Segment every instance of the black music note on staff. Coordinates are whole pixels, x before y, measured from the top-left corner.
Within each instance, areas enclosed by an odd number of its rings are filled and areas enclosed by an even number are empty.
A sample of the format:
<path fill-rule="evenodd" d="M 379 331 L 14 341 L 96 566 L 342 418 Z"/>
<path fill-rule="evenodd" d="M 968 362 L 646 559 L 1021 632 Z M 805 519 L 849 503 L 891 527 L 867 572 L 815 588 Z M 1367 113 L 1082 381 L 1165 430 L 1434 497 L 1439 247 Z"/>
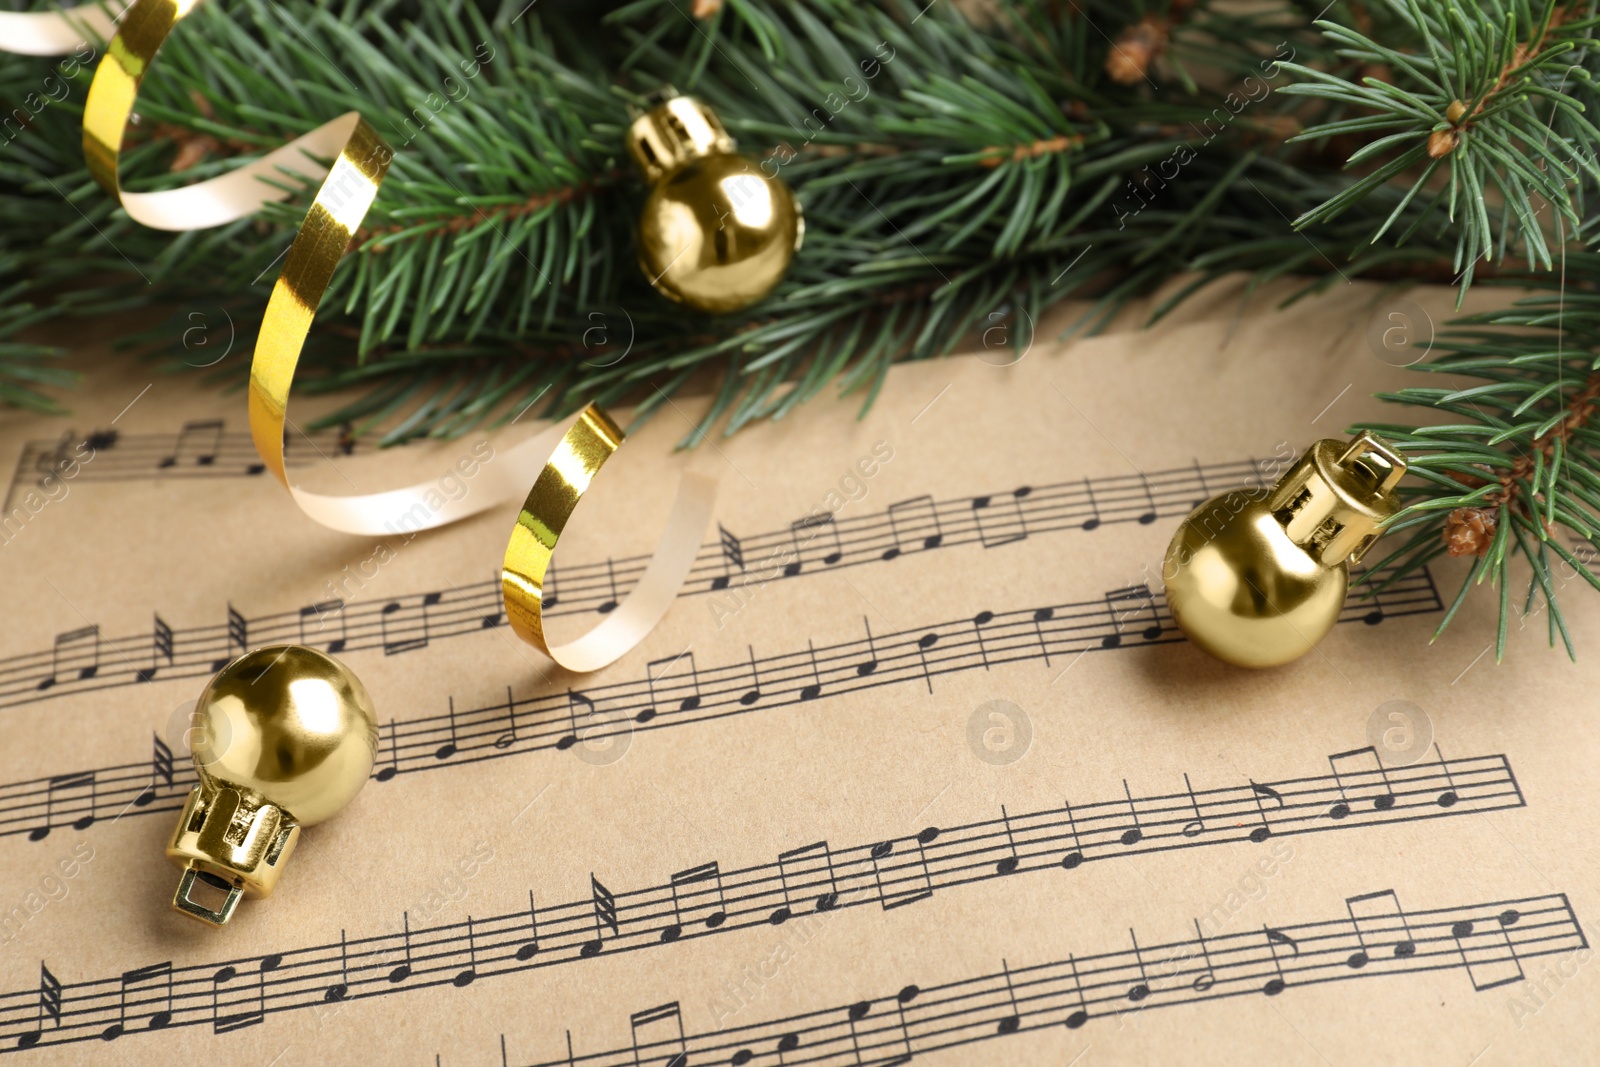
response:
<path fill-rule="evenodd" d="M 113 1040 L 128 1030 L 130 1013 L 136 1025 L 141 1019 L 149 1030 L 164 1029 L 171 1022 L 173 995 L 171 961 L 164 962 L 124 972 L 121 977 L 121 987 L 118 1000 L 118 1019 L 101 1033 L 102 1040 Z M 154 991 L 157 995 L 151 999 L 142 999 L 144 995 Z M 149 1010 L 156 1005 L 162 1005 L 158 1010 Z"/>
<path fill-rule="evenodd" d="M 92 625 L 57 635 L 52 649 L 50 673 L 38 683 L 36 688 L 41 691 L 50 690 L 70 674 L 80 681 L 96 678 L 99 670 L 101 636 L 98 625 Z"/>
<path fill-rule="evenodd" d="M 60 982 L 41 960 L 39 985 L 37 991 L 35 1025 L 33 1029 L 19 1034 L 16 1043 L 18 1048 L 28 1048 L 37 1045 L 43 1037 L 45 1018 L 49 1018 L 57 1030 L 61 1027 L 63 990 Z"/>
<path fill-rule="evenodd" d="M 133 802 L 136 807 L 145 807 L 155 801 L 159 795 L 158 791 L 162 786 L 170 793 L 173 787 L 174 767 L 174 758 L 170 747 L 159 736 L 152 733 L 152 752 L 150 781 L 148 787 L 137 795 Z"/>
<path fill-rule="evenodd" d="M 678 900 L 699 937 L 781 923 L 806 913 L 873 905 L 1002 877 L 1068 878 L 1072 854 L 1114 861 L 1123 856 L 1178 847 L 1247 847 L 1239 837 L 1210 833 L 1189 839 L 1181 830 L 1193 815 L 1191 792 L 1209 826 L 1229 825 L 1247 817 L 1256 803 L 1247 783 L 1136 798 L 1146 835 L 1134 845 L 1116 847 L 1127 825 L 1128 795 L 1027 812 L 1003 811 L 1002 816 L 835 848 L 822 841 L 783 852 L 777 858 L 725 872 L 708 881 L 668 882 L 613 892 L 592 876 L 589 896 L 534 908 L 534 898 L 503 914 L 472 918 L 472 926 L 451 922 L 414 932 L 405 913 L 399 930 L 344 942 L 299 947 L 280 953 L 269 1010 L 292 1010 L 326 1004 L 333 960 L 351 998 L 452 982 L 467 967 L 478 980 L 539 966 L 559 966 L 597 953 L 597 933 L 609 952 L 665 949 L 660 928 Z M 1339 793 L 1331 775 L 1275 780 L 1274 786 L 1287 803 L 1275 822 L 1278 834 L 1350 831 L 1363 826 L 1520 806 L 1510 767 L 1501 756 L 1451 759 L 1449 764 L 1463 799 L 1447 810 L 1434 802 L 1442 772 L 1429 764 L 1395 771 L 1399 801 L 1393 810 L 1364 809 L 1337 823 L 1326 818 L 1328 802 Z M 118 1019 L 119 974 L 78 983 L 69 991 L 74 1005 L 58 1041 L 93 1039 Z M 202 1024 L 214 1015 L 208 986 L 219 963 L 174 968 L 173 1026 Z M 1408 931 L 1397 920 L 1356 930 L 1349 915 L 1341 917 L 1337 936 L 1350 946 L 1335 962 L 1347 974 L 1349 952 L 1406 937 L 1424 954 L 1439 948 L 1412 913 Z M 0 1042 L 36 1030 L 32 994 L 0 994 Z M 1481 976 L 1505 947 L 1493 926 L 1479 925 L 1461 944 Z M 1539 919 L 1519 903 L 1519 920 L 1508 925 L 1513 939 L 1537 936 Z M 236 963 L 229 990 L 258 975 Z M 1445 953 L 1459 965 L 1458 941 L 1446 932 Z M 1212 940 L 1211 957 L 1219 972 L 1229 957 Z M 706 904 L 712 881 L 726 887 L 715 904 Z M 712 928 L 706 906 L 716 906 L 725 919 Z M 1385 950 L 1383 960 L 1407 959 L 1406 952 Z M 622 914 L 657 918 L 622 924 Z M 414 943 L 427 945 L 425 953 L 412 956 Z M 1151 947 L 1140 945 L 1146 961 L 1154 959 Z M 1483 918 L 1497 921 L 1504 908 Z"/>
<path fill-rule="evenodd" d="M 723 574 L 712 579 L 710 588 L 715 591 L 728 588 L 735 570 L 742 575 L 745 571 L 745 560 L 739 539 L 719 523 L 717 527 L 719 536 L 718 541 L 723 557 L 725 570 Z"/>
<path fill-rule="evenodd" d="M 726 922 L 727 912 L 719 864 L 714 861 L 672 874 L 669 883 L 672 893 L 673 922 L 663 929 L 660 938 L 663 942 L 671 942 L 681 937 L 684 929 L 686 911 L 692 915 L 702 910 L 706 912 L 702 920 L 705 927 L 714 930 Z M 697 903 L 695 897 L 709 895 L 714 899 L 708 904 Z M 707 889 L 698 888 L 703 883 L 709 884 Z"/>
<path fill-rule="evenodd" d="M 979 528 L 971 495 L 906 509 L 919 501 L 897 503 L 892 522 L 888 511 L 841 517 L 807 530 L 808 538 L 826 534 L 831 545 L 822 562 L 837 566 L 881 565 L 885 551 L 926 546 L 933 536 L 939 549 L 980 544 L 998 528 Z M 1025 518 L 1030 538 L 1090 525 L 1082 517 L 1091 511 L 1107 523 L 1136 522 L 1146 507 L 1146 481 L 1164 515 L 1185 513 L 1198 484 L 1195 469 L 1186 467 L 1138 478 L 1123 476 L 1034 487 L 1014 505 Z M 386 601 L 354 602 L 339 611 L 339 633 L 331 639 L 345 652 L 385 646 L 395 653 L 421 647 L 417 625 L 406 632 L 385 608 L 391 603 L 404 605 L 408 619 L 418 601 L 434 598 L 423 614 L 428 641 L 477 633 L 503 625 L 498 574 L 491 579 L 452 588 L 449 592 L 413 592 Z M 162 678 L 207 677 L 250 644 L 297 642 L 326 603 L 249 617 L 231 609 L 225 623 L 182 629 L 169 662 L 159 663 Z M 560 567 L 560 598 L 554 568 L 547 576 L 542 596 L 548 613 L 608 612 L 644 572 L 649 558 L 641 556 Z M 0 707 L 24 704 L 73 692 L 136 684 L 149 667 L 115 672 L 102 665 L 93 678 L 81 678 L 68 671 L 48 688 L 37 687 L 50 669 L 50 649 L 0 659 Z M 1384 619 L 1442 610 L 1443 605 L 1426 569 L 1410 574 L 1382 594 Z M 727 576 L 729 563 L 720 540 L 703 545 L 680 596 L 716 594 L 717 578 Z M 797 531 L 789 527 L 739 538 L 741 559 L 793 556 Z M 1244 461 L 1207 467 L 1218 482 L 1236 483 L 1255 476 L 1255 464 Z M 1370 609 L 1353 600 L 1340 617 L 1345 621 L 1373 621 Z M 111 647 L 144 647 L 150 636 L 142 633 L 104 640 Z M 808 548 L 806 574 L 824 570 L 810 565 L 817 552 Z M 1159 613 L 1165 598 L 1156 597 L 1155 606 Z M 1056 650 L 1044 648 L 1047 661 Z"/>
<path fill-rule="evenodd" d="M 1006 1038 L 1012 1034 L 1062 1025 L 1076 1030 L 1093 1018 L 1120 1015 L 1130 998 L 1143 1009 L 1208 1002 L 1251 992 L 1283 993 L 1287 990 L 1353 978 L 1340 958 L 1350 944 L 1339 919 L 1266 928 L 1270 936 L 1248 932 L 1211 937 L 1212 981 L 1201 985 L 1192 977 L 1200 946 L 1182 941 L 1141 947 L 1131 930 L 1132 947 L 1013 967 L 1004 959 L 996 972 L 903 986 L 900 992 L 806 1011 L 799 1014 L 693 1034 L 666 1024 L 653 1042 L 640 1042 L 635 1031 L 627 1045 L 584 1053 L 581 1061 L 593 1067 L 629 1067 L 668 1054 L 674 1064 L 726 1062 L 747 1065 L 759 1051 L 773 1050 L 782 1064 L 786 1053 L 803 1050 L 807 1067 L 859 1067 L 863 1064 L 899 1064 L 925 1053 Z M 1516 916 L 1503 927 L 1520 957 L 1551 956 L 1588 945 L 1562 894 L 1528 900 L 1467 904 L 1415 913 L 1427 930 L 1427 952 L 1359 973 L 1364 978 L 1471 969 L 1459 959 L 1452 932 L 1499 921 L 1499 916 Z M 630 1017 L 649 1022 L 676 1019 L 674 1003 Z M 1539 929 L 1526 933 L 1524 904 L 1538 911 Z M 541 1063 L 534 1067 L 559 1067 L 575 1059 Z M 1261 986 L 1262 971 L 1278 975 Z M 896 1006 L 893 1012 L 876 1011 L 879 1004 Z"/>
<path fill-rule="evenodd" d="M 147 682 L 154 678 L 161 667 L 163 659 L 168 667 L 172 666 L 174 656 L 174 638 L 172 628 L 157 613 L 154 617 L 152 638 L 151 663 L 149 667 L 140 669 L 136 675 L 137 682 Z"/>
<path fill-rule="evenodd" d="M 892 560 L 900 556 L 909 547 L 930 550 L 939 548 L 944 540 L 937 507 L 931 496 L 926 495 L 890 504 L 887 513 L 894 543 L 880 555 L 883 560 Z"/>

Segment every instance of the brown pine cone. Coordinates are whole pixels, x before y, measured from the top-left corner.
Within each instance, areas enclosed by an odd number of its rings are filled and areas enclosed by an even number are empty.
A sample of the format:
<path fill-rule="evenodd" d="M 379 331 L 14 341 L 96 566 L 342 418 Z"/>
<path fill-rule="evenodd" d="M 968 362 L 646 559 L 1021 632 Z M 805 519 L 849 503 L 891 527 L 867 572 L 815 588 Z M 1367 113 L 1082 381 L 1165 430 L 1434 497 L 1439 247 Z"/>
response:
<path fill-rule="evenodd" d="M 1498 516 L 1497 508 L 1463 507 L 1454 509 L 1447 518 L 1443 533 L 1448 555 L 1454 557 L 1471 555 L 1481 557 L 1485 555 L 1493 542 Z"/>

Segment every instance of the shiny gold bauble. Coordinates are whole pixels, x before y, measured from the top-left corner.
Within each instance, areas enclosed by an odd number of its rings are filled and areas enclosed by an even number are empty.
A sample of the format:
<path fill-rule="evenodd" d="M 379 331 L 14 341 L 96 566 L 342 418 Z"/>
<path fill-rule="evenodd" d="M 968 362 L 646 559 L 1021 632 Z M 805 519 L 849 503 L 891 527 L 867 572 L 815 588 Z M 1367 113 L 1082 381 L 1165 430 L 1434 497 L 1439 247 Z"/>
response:
<path fill-rule="evenodd" d="M 1310 650 L 1336 623 L 1346 597 L 1348 576 L 1345 566 L 1324 567 L 1293 542 L 1263 501 L 1238 492 L 1223 494 L 1201 505 L 1181 524 L 1169 548 L 1164 566 L 1169 609 L 1191 641 L 1213 656 L 1240 667 L 1268 667 L 1292 661 Z M 1220 514 L 1228 517 L 1221 525 L 1207 522 Z"/>
<path fill-rule="evenodd" d="M 212 680 L 197 702 L 193 754 L 203 786 L 233 785 L 285 810 L 302 826 L 320 823 L 343 809 L 368 781 L 376 754 L 377 724 L 372 699 L 358 678 L 337 659 L 305 646 L 279 645 L 257 649 L 230 662 Z"/>
<path fill-rule="evenodd" d="M 1339 618 L 1347 592 L 1350 564 L 1358 562 L 1380 535 L 1382 524 L 1400 510 L 1395 487 L 1407 469 L 1404 457 L 1377 436 L 1365 432 L 1349 442 L 1329 439 L 1314 443 L 1272 488 L 1226 492 L 1200 505 L 1179 525 L 1162 566 L 1169 611 L 1189 639 L 1211 655 L 1236 666 L 1257 668 L 1281 665 L 1302 656 L 1326 635 Z"/>
<path fill-rule="evenodd" d="M 760 301 L 780 282 L 803 239 L 804 224 L 801 209 L 785 181 L 739 153 L 710 108 L 690 97 L 674 97 L 636 120 L 629 132 L 629 148 L 651 188 L 638 220 L 637 241 L 640 268 L 660 293 L 700 312 L 715 314 L 737 311 Z"/>

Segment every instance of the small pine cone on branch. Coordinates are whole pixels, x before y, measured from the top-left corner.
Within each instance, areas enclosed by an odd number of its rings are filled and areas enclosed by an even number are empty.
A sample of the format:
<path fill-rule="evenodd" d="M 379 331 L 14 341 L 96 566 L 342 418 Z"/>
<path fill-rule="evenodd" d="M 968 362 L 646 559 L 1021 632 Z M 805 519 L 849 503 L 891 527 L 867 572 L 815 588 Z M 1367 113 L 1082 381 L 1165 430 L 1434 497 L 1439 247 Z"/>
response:
<path fill-rule="evenodd" d="M 1493 543 L 1498 517 L 1497 508 L 1477 507 L 1461 507 L 1453 510 L 1448 516 L 1444 527 L 1443 534 L 1449 556 L 1456 557 L 1471 555 L 1482 558 Z"/>
<path fill-rule="evenodd" d="M 1146 16 L 1137 23 L 1128 27 L 1120 34 L 1106 58 L 1105 71 L 1111 79 L 1121 85 L 1133 85 L 1147 78 L 1151 63 L 1164 52 L 1168 43 L 1169 27 L 1167 20 L 1153 16 Z"/>

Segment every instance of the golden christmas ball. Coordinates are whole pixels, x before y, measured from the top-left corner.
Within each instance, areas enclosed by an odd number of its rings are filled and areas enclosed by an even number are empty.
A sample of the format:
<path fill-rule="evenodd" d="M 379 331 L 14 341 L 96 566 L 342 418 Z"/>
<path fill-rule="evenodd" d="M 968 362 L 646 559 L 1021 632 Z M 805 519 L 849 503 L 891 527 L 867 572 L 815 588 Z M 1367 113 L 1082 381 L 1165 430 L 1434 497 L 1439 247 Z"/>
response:
<path fill-rule="evenodd" d="M 629 129 L 628 150 L 651 187 L 640 216 L 637 239 L 640 267 L 660 293 L 700 312 L 715 314 L 740 310 L 761 300 L 780 282 L 803 239 L 803 214 L 785 181 L 740 153 L 711 108 L 696 99 L 676 95 L 638 118 Z"/>
<path fill-rule="evenodd" d="M 1395 489 L 1406 469 L 1405 460 L 1392 446 L 1368 432 L 1348 442 L 1326 438 L 1309 448 L 1272 489 L 1234 490 L 1202 503 L 1180 525 L 1167 551 L 1163 573 L 1170 612 L 1188 638 L 1211 655 L 1236 666 L 1259 668 L 1288 663 L 1309 651 L 1335 625 L 1345 601 L 1351 564 L 1359 560 L 1380 535 L 1380 525 L 1401 507 Z"/>
<path fill-rule="evenodd" d="M 251 651 L 224 666 L 207 685 L 193 713 L 189 735 L 198 778 L 167 850 L 167 857 L 185 871 L 173 903 L 177 910 L 220 926 L 228 921 L 241 895 L 270 895 L 303 827 L 331 818 L 353 799 L 370 776 L 377 748 L 377 720 L 371 697 L 351 670 L 328 654 L 305 646 L 277 645 Z M 190 898 L 196 880 L 227 894 L 220 907 L 208 907 Z"/>

